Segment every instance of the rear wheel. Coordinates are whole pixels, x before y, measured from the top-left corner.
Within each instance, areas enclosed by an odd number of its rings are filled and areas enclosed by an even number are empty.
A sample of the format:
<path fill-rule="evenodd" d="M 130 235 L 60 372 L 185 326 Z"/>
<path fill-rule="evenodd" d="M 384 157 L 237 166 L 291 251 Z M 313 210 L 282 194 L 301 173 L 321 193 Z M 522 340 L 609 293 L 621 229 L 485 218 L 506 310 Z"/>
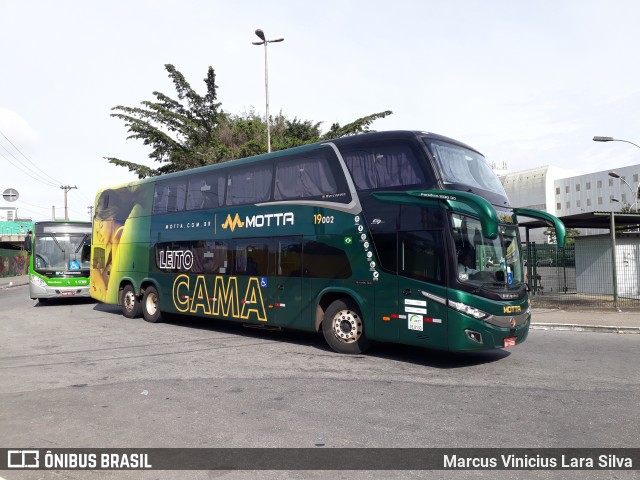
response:
<path fill-rule="evenodd" d="M 161 312 L 159 308 L 159 296 L 157 291 L 155 287 L 150 286 L 145 289 L 143 297 L 141 306 L 144 319 L 149 322 L 154 323 L 161 321 L 162 316 Z"/>
<path fill-rule="evenodd" d="M 141 307 L 139 299 L 132 285 L 131 284 L 127 284 L 122 291 L 121 303 L 123 315 L 128 318 L 135 318 L 140 316 L 141 311 Z"/>
<path fill-rule="evenodd" d="M 366 350 L 371 345 L 364 333 L 364 323 L 358 307 L 351 299 L 344 298 L 335 301 L 331 303 L 325 312 L 322 323 L 322 328 L 325 339 L 331 348 L 339 353 L 352 354 L 358 354 Z"/>

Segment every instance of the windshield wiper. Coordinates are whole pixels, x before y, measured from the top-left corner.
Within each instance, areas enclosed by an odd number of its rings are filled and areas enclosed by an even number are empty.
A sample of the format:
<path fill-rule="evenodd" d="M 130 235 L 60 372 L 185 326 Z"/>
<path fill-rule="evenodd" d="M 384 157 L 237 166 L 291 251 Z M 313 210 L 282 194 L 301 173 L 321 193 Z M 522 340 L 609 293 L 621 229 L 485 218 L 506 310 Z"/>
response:
<path fill-rule="evenodd" d="M 77 254 L 80 250 L 85 244 L 87 239 L 89 236 L 89 234 L 85 234 L 82 240 L 79 244 L 74 253 Z"/>
<path fill-rule="evenodd" d="M 61 246 L 57 240 L 57 239 L 54 233 L 51 233 L 51 236 L 55 243 L 63 254 L 64 256 L 65 251 Z"/>

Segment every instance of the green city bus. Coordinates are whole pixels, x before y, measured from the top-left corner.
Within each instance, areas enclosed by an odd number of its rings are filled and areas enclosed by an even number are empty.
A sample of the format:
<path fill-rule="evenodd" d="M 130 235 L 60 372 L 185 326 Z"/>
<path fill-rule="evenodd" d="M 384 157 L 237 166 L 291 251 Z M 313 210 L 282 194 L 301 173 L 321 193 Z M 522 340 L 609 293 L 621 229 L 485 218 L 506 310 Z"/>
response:
<path fill-rule="evenodd" d="M 237 321 L 250 325 L 322 332 L 330 347 L 340 353 L 360 353 L 373 341 L 401 343 L 451 351 L 468 351 L 509 347 L 526 340 L 531 319 L 529 291 L 524 279 L 518 224 L 518 216 L 541 218 L 556 228 L 558 243 L 564 243 L 564 226 L 556 217 L 542 212 L 511 207 L 500 182 L 479 151 L 447 137 L 419 131 L 393 131 L 357 135 L 146 179 L 98 192 L 96 199 L 91 264 L 91 296 L 103 302 L 121 305 L 124 316 L 157 322 L 167 313 Z"/>
<path fill-rule="evenodd" d="M 30 298 L 44 302 L 51 298 L 76 297 L 89 297 L 90 250 L 92 227 L 91 222 L 69 221 L 44 221 L 34 223 L 34 230 L 28 234 L 25 242 L 26 250 L 30 251 L 29 270 L 29 286 Z"/>

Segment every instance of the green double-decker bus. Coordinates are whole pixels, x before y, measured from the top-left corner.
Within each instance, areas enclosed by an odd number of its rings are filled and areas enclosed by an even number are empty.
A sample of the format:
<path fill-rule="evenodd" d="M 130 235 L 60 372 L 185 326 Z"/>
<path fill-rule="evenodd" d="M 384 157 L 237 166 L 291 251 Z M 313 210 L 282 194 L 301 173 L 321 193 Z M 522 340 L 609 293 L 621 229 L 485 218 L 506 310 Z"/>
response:
<path fill-rule="evenodd" d="M 451 138 L 419 131 L 395 131 L 357 135 L 152 178 L 97 192 L 92 246 L 91 295 L 101 301 L 122 306 L 123 315 L 158 322 L 164 314 L 181 314 L 238 321 L 248 324 L 322 332 L 330 347 L 341 353 L 360 353 L 373 341 L 393 342 L 454 351 L 466 351 L 509 347 L 526 340 L 531 318 L 528 288 L 525 284 L 518 228 L 518 216 L 542 218 L 555 227 L 559 244 L 564 242 L 564 228 L 560 220 L 544 212 L 512 208 L 499 181 L 479 152 Z"/>
<path fill-rule="evenodd" d="M 29 290 L 31 299 L 38 299 L 41 303 L 53 298 L 78 297 L 89 297 L 90 248 L 92 227 L 91 222 L 57 220 L 36 222 L 33 231 L 28 234 L 25 243 L 26 249 L 30 252 L 29 267 Z"/>

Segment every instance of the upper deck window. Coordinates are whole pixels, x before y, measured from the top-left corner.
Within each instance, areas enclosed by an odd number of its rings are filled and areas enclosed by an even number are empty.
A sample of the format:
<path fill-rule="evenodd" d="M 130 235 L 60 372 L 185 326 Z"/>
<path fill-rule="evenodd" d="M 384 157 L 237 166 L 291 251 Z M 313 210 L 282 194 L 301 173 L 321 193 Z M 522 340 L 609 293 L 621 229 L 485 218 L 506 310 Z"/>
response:
<path fill-rule="evenodd" d="M 233 169 L 229 171 L 227 188 L 226 205 L 239 205 L 264 202 L 270 200 L 273 169 L 271 164 L 254 165 L 241 169 Z"/>
<path fill-rule="evenodd" d="M 341 152 L 347 166 L 353 178 L 357 190 L 366 190 L 425 184 L 425 178 L 413 149 L 405 143 L 391 141 L 376 145 L 365 145 L 350 149 L 346 149 Z"/>
<path fill-rule="evenodd" d="M 502 185 L 495 174 L 487 163 L 484 157 L 473 151 L 463 147 L 435 140 L 423 139 L 430 150 L 441 171 L 442 178 L 445 184 L 454 184 L 467 186 L 473 189 L 479 189 L 499 194 L 506 197 L 506 194 Z"/>
<path fill-rule="evenodd" d="M 298 199 L 338 193 L 337 184 L 327 158 L 322 153 L 314 155 L 287 159 L 276 163 L 276 178 L 274 192 L 274 200 Z"/>
<path fill-rule="evenodd" d="M 221 206 L 224 201 L 225 184 L 226 178 L 224 173 L 215 172 L 207 175 L 193 175 L 189 177 L 187 193 L 187 200 L 186 210 L 192 210 L 214 208 Z"/>
<path fill-rule="evenodd" d="M 176 179 L 178 180 L 169 181 L 156 184 L 154 195 L 153 208 L 153 213 L 158 214 L 184 211 L 187 188 L 186 179 Z"/>

